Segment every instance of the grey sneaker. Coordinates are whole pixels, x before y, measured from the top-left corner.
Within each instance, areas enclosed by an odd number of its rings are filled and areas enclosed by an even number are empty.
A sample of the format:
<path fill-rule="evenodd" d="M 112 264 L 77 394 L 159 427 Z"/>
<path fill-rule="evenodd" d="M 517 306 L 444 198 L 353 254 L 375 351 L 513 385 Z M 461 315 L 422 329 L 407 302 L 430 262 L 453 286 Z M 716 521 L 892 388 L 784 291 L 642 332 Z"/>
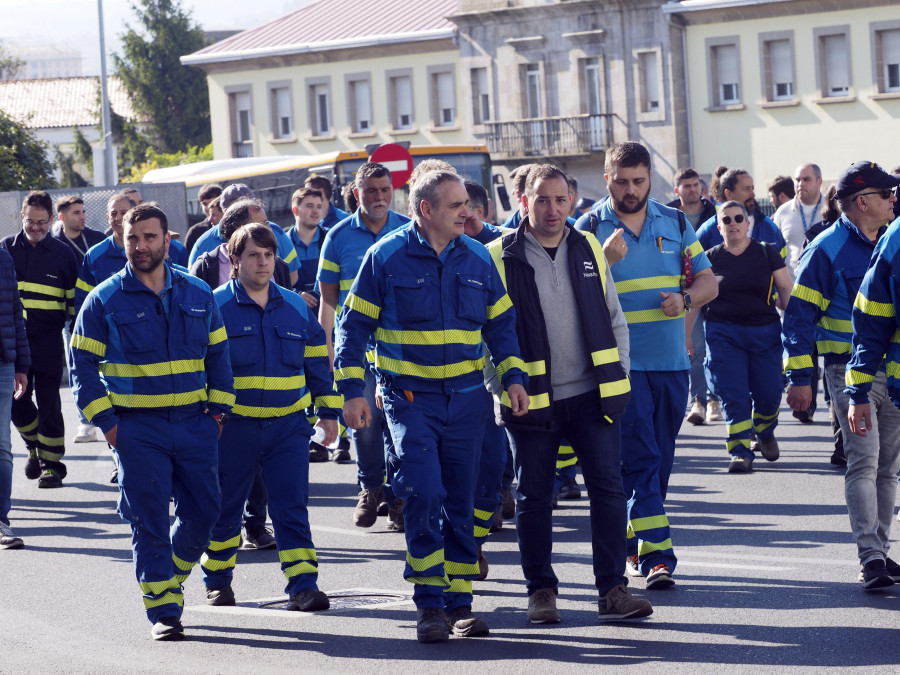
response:
<path fill-rule="evenodd" d="M 264 527 L 259 530 L 251 532 L 244 528 L 242 530 L 242 543 L 241 550 L 259 550 L 276 548 L 276 541 L 271 530 L 268 528 Z"/>
<path fill-rule="evenodd" d="M 481 618 L 472 614 L 471 607 L 468 606 L 464 607 L 460 607 L 445 613 L 448 628 L 454 635 L 462 637 L 474 637 L 489 635 L 489 629 L 485 621 Z"/>
<path fill-rule="evenodd" d="M 24 543 L 22 539 L 16 536 L 9 525 L 0 521 L 0 549 L 9 550 L 16 549 L 20 549 L 24 547 Z"/>
<path fill-rule="evenodd" d="M 310 612 L 327 610 L 330 606 L 330 602 L 327 595 L 323 592 L 313 588 L 302 590 L 291 596 L 287 606 L 287 610 Z"/>
<path fill-rule="evenodd" d="M 384 501 L 383 494 L 383 489 L 379 487 L 377 490 L 363 488 L 359 493 L 358 498 L 358 503 L 354 511 L 354 524 L 359 527 L 371 527 L 377 521 L 377 513 L 379 504 Z"/>
<path fill-rule="evenodd" d="M 443 608 L 421 608 L 417 610 L 417 641 L 424 643 L 429 643 L 447 641 L 449 638 L 449 628 Z"/>
<path fill-rule="evenodd" d="M 556 594 L 553 588 L 544 588 L 536 591 L 529 597 L 527 616 L 530 622 L 535 624 L 552 623 L 558 623 L 561 619 L 556 603 Z"/>
<path fill-rule="evenodd" d="M 632 596 L 623 583 L 610 589 L 605 596 L 601 596 L 599 600 L 599 621 L 634 621 L 648 617 L 654 612 L 650 602 Z"/>

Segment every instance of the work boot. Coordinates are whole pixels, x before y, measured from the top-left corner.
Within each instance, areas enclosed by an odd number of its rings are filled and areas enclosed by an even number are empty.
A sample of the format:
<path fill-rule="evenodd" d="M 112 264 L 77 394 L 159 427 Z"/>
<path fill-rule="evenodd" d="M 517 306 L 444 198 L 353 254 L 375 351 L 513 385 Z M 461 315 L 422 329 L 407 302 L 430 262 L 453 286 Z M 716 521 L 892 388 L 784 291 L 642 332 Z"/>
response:
<path fill-rule="evenodd" d="M 383 488 L 380 487 L 376 490 L 362 488 L 358 495 L 359 500 L 354 512 L 354 524 L 359 527 L 371 527 L 376 522 L 378 506 L 384 500 L 383 495 Z"/>
<path fill-rule="evenodd" d="M 482 618 L 474 616 L 469 606 L 460 607 L 445 613 L 448 628 L 454 635 L 462 637 L 474 637 L 489 635 L 489 629 L 485 621 Z"/>
<path fill-rule="evenodd" d="M 287 610 L 308 612 L 317 611 L 321 611 L 329 609 L 330 603 L 328 596 L 323 592 L 314 588 L 309 588 L 300 591 L 290 597 L 287 607 Z"/>
<path fill-rule="evenodd" d="M 207 605 L 214 606 L 235 606 L 236 604 L 234 592 L 230 585 L 226 587 L 214 589 L 210 588 L 206 588 Z"/>
<path fill-rule="evenodd" d="M 178 641 L 185 639 L 184 629 L 178 618 L 174 617 L 161 617 L 153 626 L 151 630 L 152 639 L 156 641 Z"/>
<path fill-rule="evenodd" d="M 761 439 L 750 449 L 755 452 L 759 452 L 768 462 L 776 461 L 780 456 L 780 450 L 776 438 L 764 440 Z"/>
<path fill-rule="evenodd" d="M 41 469 L 39 460 L 37 456 L 37 451 L 33 448 L 29 448 L 29 455 L 25 467 L 25 474 L 27 479 L 32 480 L 38 479 L 41 475 Z"/>
<path fill-rule="evenodd" d="M 439 608 L 421 608 L 417 610 L 417 641 L 424 643 L 429 643 L 445 641 L 449 640 L 449 629 L 446 617 L 443 609 Z"/>
<path fill-rule="evenodd" d="M 331 461 L 341 464 L 351 463 L 353 461 L 349 450 L 350 446 L 350 442 L 348 438 L 343 437 L 339 439 L 337 448 L 330 449 Z"/>
<path fill-rule="evenodd" d="M 309 448 L 309 461 L 312 463 L 329 462 L 329 452 L 328 448 L 319 443 L 314 441 L 310 441 Z"/>
<path fill-rule="evenodd" d="M 528 599 L 528 607 L 527 614 L 529 622 L 535 624 L 552 623 L 556 623 L 560 621 L 560 614 L 557 608 L 556 601 L 556 594 L 553 588 L 545 588 L 535 591 Z"/>

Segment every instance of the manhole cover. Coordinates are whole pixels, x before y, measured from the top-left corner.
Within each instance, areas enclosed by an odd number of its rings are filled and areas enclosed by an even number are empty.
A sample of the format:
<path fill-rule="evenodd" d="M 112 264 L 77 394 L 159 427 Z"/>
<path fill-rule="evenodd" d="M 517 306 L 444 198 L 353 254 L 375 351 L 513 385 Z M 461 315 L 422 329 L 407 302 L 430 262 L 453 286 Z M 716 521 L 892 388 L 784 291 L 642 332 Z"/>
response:
<path fill-rule="evenodd" d="M 401 593 L 392 591 L 373 589 L 347 589 L 329 592 L 330 609 L 353 609 L 400 604 L 412 601 L 412 594 Z M 259 603 L 258 607 L 262 609 L 271 609 L 286 610 L 288 598 Z"/>

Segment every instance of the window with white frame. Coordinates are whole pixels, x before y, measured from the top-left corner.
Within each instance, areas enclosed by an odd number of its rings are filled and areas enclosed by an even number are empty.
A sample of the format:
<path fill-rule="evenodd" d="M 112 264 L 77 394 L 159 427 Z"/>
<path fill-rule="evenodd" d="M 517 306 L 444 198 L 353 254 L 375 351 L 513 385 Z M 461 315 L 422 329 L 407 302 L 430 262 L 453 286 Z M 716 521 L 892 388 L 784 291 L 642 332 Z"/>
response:
<path fill-rule="evenodd" d="M 247 142 L 251 140 L 251 99 L 249 91 L 239 92 L 234 94 L 234 103 L 236 119 L 236 135 L 235 140 L 238 142 Z"/>
<path fill-rule="evenodd" d="M 309 78 L 307 82 L 310 130 L 313 137 L 328 136 L 332 135 L 332 122 L 330 88 L 330 81 L 326 78 Z"/>
<path fill-rule="evenodd" d="M 591 115 L 598 115 L 602 113 L 602 92 L 601 69 L 599 57 L 590 57 L 582 60 L 582 68 L 584 84 L 583 90 L 585 99 L 583 102 L 583 110 Z"/>
<path fill-rule="evenodd" d="M 660 108 L 660 86 L 659 55 L 658 51 L 643 51 L 638 53 L 638 65 L 640 96 L 640 110 L 644 113 L 658 112 Z"/>
<path fill-rule="evenodd" d="M 710 108 L 716 108 L 742 104 L 739 41 L 738 36 L 718 38 L 710 38 L 706 39 L 709 82 L 709 90 Z"/>
<path fill-rule="evenodd" d="M 371 83 L 368 75 L 361 76 L 349 75 L 347 79 L 348 118 L 353 133 L 371 133 L 373 129 L 372 101 L 371 92 Z"/>
<path fill-rule="evenodd" d="M 844 26 L 826 27 L 814 29 L 817 85 L 822 99 L 847 97 L 852 95 L 852 76 L 849 31 L 849 25 Z"/>
<path fill-rule="evenodd" d="M 294 131 L 291 90 L 289 83 L 269 83 L 269 102 L 272 120 L 272 136 L 276 139 L 288 139 L 293 137 Z"/>
<path fill-rule="evenodd" d="M 542 117 L 542 98 L 541 75 L 539 64 L 532 63 L 525 65 L 525 93 L 526 115 L 527 118 L 533 119 Z"/>
<path fill-rule="evenodd" d="M 473 106 L 473 119 L 475 124 L 481 124 L 491 119 L 490 104 L 490 97 L 488 79 L 488 71 L 486 67 L 471 69 L 471 86 Z"/>
<path fill-rule="evenodd" d="M 793 35 L 793 31 L 780 31 L 776 32 L 761 33 L 759 37 L 760 45 L 763 93 L 764 100 L 774 102 L 793 101 L 795 97 L 795 89 Z"/>
<path fill-rule="evenodd" d="M 876 31 L 876 52 L 880 59 L 880 76 L 881 92 L 890 93 L 900 92 L 900 28 L 890 30 Z"/>
<path fill-rule="evenodd" d="M 414 105 L 412 83 L 412 71 L 407 69 L 400 71 L 389 71 L 387 75 L 388 79 L 388 89 L 390 93 L 389 105 L 393 128 L 397 130 L 412 130 L 414 122 Z"/>
<path fill-rule="evenodd" d="M 456 125 L 456 92 L 454 67 L 450 66 L 437 66 L 429 67 L 429 77 L 431 89 L 432 113 L 432 119 L 435 127 L 451 127 Z"/>

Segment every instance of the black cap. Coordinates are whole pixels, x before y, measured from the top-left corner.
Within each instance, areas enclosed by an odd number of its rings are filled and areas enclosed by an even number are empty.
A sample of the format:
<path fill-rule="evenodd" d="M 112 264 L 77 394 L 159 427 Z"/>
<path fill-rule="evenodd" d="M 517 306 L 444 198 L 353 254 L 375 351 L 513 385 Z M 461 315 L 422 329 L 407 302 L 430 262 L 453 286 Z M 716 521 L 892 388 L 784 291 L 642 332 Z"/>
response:
<path fill-rule="evenodd" d="M 900 183 L 900 177 L 890 174 L 876 163 L 867 161 L 859 161 L 847 168 L 837 179 L 835 196 L 839 199 L 844 199 L 854 194 L 869 189 L 893 189 Z"/>

